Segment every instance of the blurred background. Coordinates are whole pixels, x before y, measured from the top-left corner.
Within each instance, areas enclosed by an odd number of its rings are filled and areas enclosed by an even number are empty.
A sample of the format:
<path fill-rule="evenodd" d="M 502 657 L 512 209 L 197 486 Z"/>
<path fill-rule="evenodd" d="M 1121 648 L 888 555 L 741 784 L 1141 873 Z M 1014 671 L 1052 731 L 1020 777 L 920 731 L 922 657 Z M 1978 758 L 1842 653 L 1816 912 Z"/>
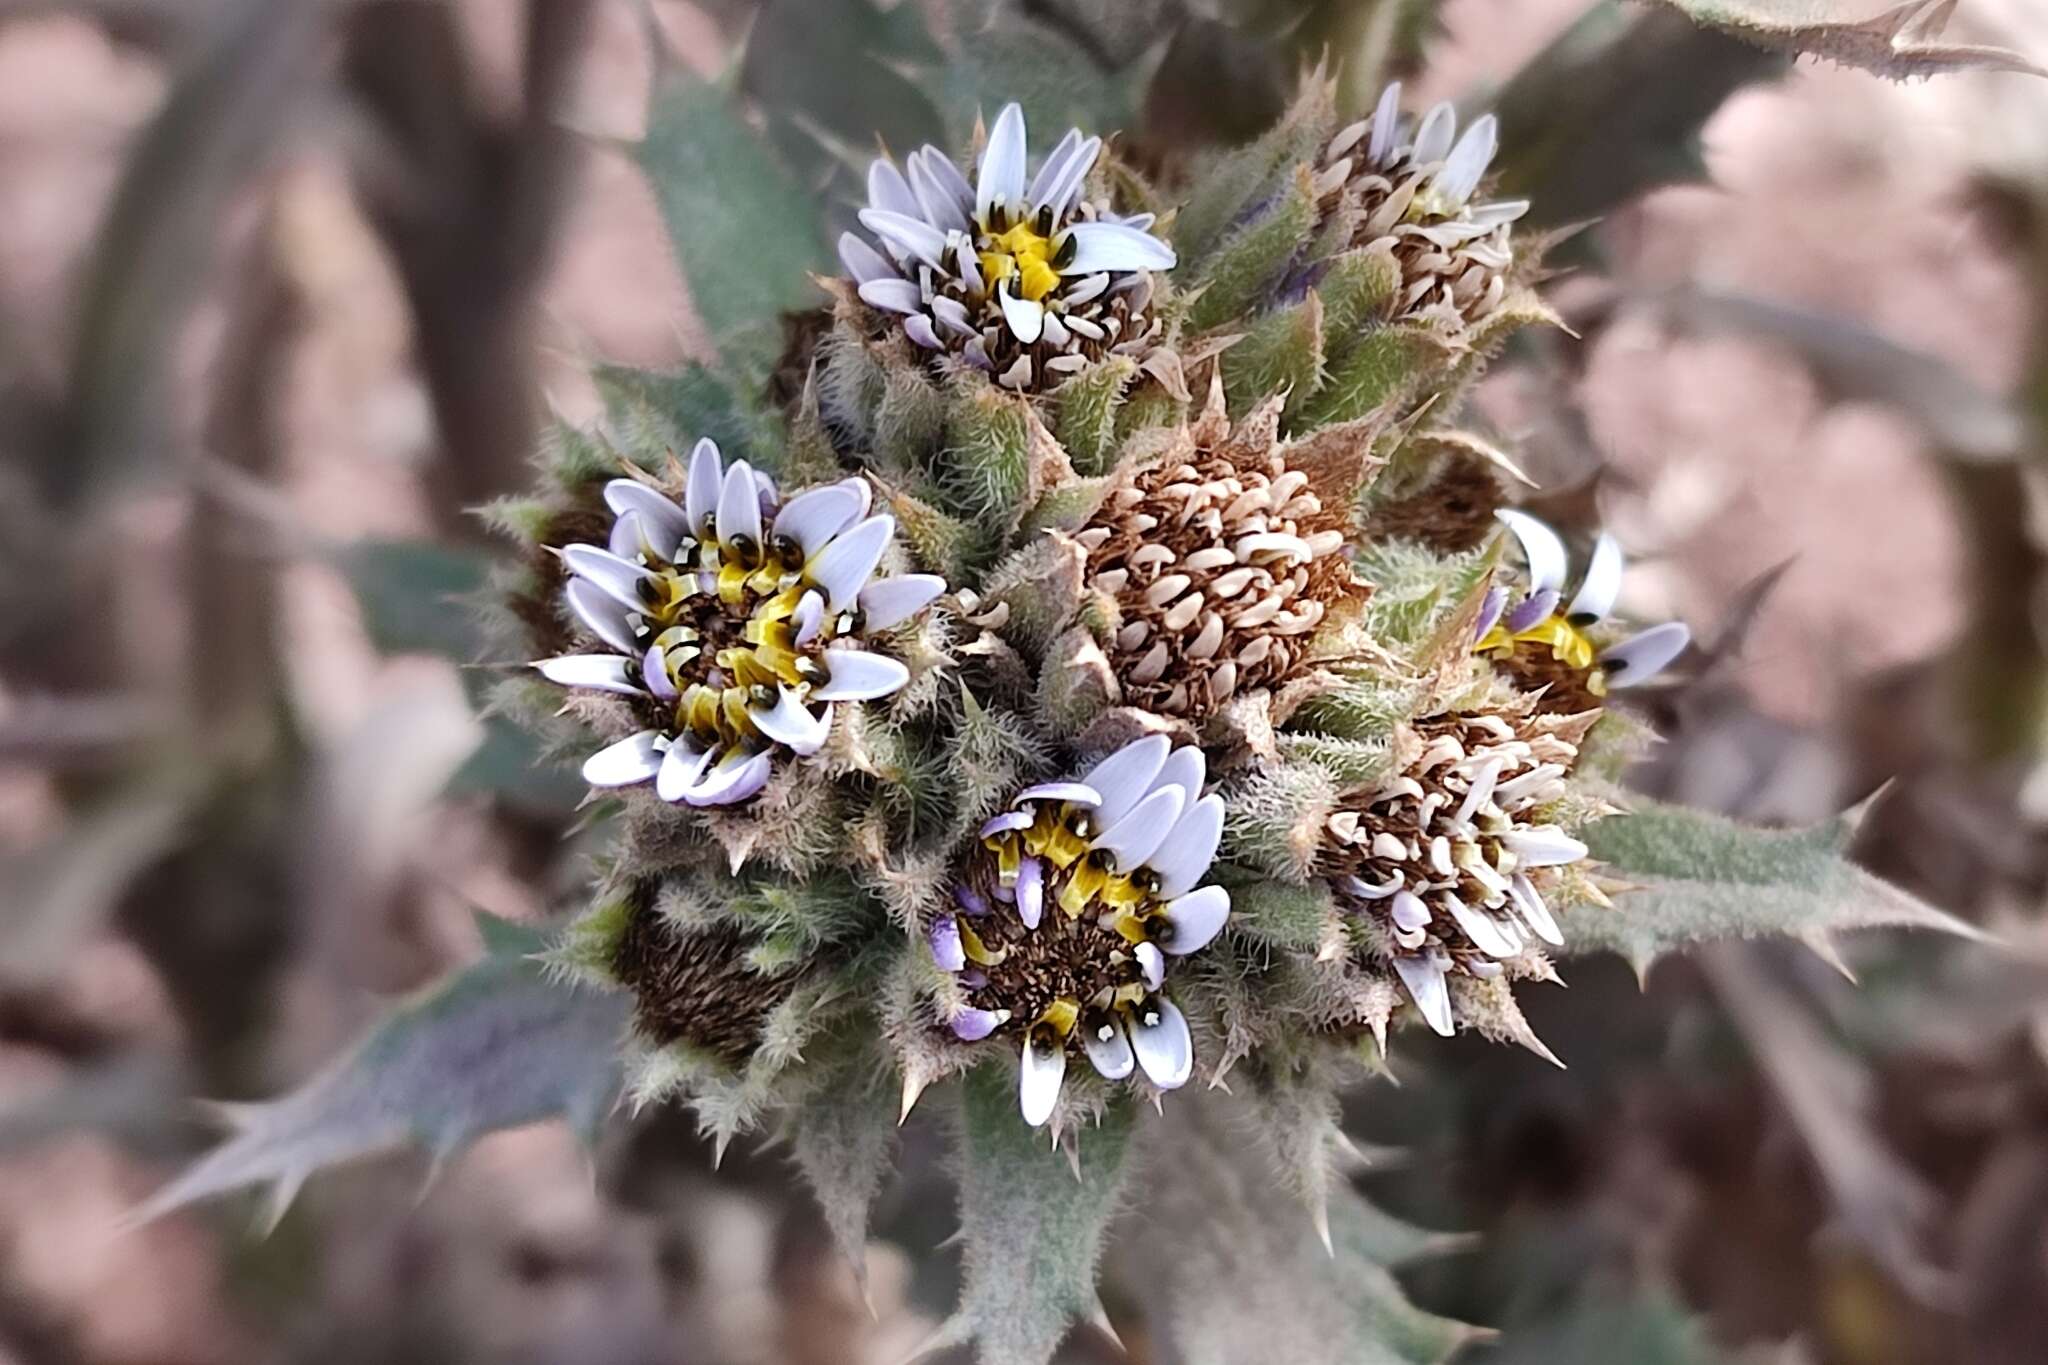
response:
<path fill-rule="evenodd" d="M 1652 702 L 1667 738 L 1636 775 L 1642 788 L 1768 824 L 1816 821 L 1887 787 L 1858 844 L 1871 868 L 2003 937 L 2001 952 L 1922 937 L 1719 950 L 1656 967 L 1645 992 L 1620 960 L 1585 960 L 1524 1005 L 1568 1071 L 1471 1040 L 1397 1039 L 1396 1076 L 1356 1096 L 1354 1129 L 1386 1150 L 1357 1179 L 1383 1208 L 1462 1235 L 1403 1277 L 1421 1303 L 1505 1331 L 1468 1357 L 1519 1362 L 2036 1362 L 2048 1348 L 2048 523 L 2048 81 L 1969 72 L 1910 85 L 1764 55 L 1650 7 L 1570 0 L 801 0 L 0 0 L 0 1362 L 494 1361 L 834 1365 L 900 1361 L 950 1306 L 949 1195 L 934 1135 L 913 1122 L 868 1255 L 868 1306 L 780 1153 L 735 1150 L 715 1173 L 688 1120 L 668 1113 L 614 1123 L 594 1155 L 547 1124 L 487 1139 L 424 1185 L 426 1159 L 400 1156 L 318 1176 L 268 1238 L 236 1200 L 121 1232 L 115 1221 L 208 1142 L 193 1099 L 275 1095 L 337 1053 L 386 1002 L 478 954 L 473 910 L 537 921 L 575 902 L 594 848 L 567 784 L 473 706 L 492 676 L 456 599 L 481 587 L 491 548 L 468 508 L 521 486 L 545 424 L 604 418 L 594 361 L 673 368 L 707 341 L 630 151 L 661 68 L 730 82 L 831 218 L 878 135 L 900 152 L 1021 71 L 1039 107 L 1114 128 L 1154 167 L 1265 127 L 1316 52 L 1344 58 L 1346 100 L 1368 106 L 1376 68 L 1504 119 L 1503 181 L 1551 225 L 1591 219 L 1552 295 L 1573 330 L 1527 338 L 1488 377 L 1470 417 L 1541 485 L 1529 500 L 1567 528 L 1611 527 L 1637 555 L 1626 608 L 1695 623 L 1701 666 Z M 2048 58 L 2042 0 L 1971 0 L 1950 34 Z M 1112 1257 L 1109 1300 L 1132 1360 L 1162 1361 L 1124 1309 Z M 1124 1358 L 1085 1328 L 1071 1360 Z"/>

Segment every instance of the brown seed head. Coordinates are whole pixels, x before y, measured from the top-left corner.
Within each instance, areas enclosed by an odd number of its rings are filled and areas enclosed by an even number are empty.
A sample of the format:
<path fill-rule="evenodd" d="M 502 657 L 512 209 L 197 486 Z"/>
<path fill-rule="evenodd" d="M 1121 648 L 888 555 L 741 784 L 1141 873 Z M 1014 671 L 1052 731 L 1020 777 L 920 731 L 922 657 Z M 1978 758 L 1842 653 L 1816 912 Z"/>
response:
<path fill-rule="evenodd" d="M 1213 412 L 1164 456 L 1117 487 L 1077 538 L 1087 552 L 1088 584 L 1118 602 L 1122 622 L 1109 650 L 1126 701 L 1157 713 L 1199 719 L 1239 693 L 1274 687 L 1302 667 L 1310 639 L 1331 608 L 1344 600 L 1362 601 L 1370 589 L 1354 576 L 1347 556 L 1344 509 L 1326 507 L 1304 471 L 1290 468 L 1276 439 L 1277 406 L 1253 414 L 1234 432 Z"/>
<path fill-rule="evenodd" d="M 753 942 L 731 922 L 682 931 L 645 901 L 635 906 L 614 955 L 616 977 L 636 996 L 635 1028 L 654 1044 L 686 1043 L 742 1065 L 758 1046 L 762 1023 L 796 983 L 794 973 L 771 977 L 755 970 L 746 959 Z"/>

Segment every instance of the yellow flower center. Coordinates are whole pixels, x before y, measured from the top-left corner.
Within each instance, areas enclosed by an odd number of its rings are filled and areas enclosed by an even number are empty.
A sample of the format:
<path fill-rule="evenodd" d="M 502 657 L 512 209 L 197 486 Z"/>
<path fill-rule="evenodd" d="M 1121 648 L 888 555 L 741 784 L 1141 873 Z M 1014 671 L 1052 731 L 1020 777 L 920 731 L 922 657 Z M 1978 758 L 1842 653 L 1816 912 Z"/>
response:
<path fill-rule="evenodd" d="M 980 269 L 991 290 L 1001 283 L 1016 279 L 1014 293 L 1030 301 L 1039 301 L 1058 287 L 1060 276 L 1051 263 L 1056 251 L 1052 239 L 1039 233 L 1030 221 L 1022 221 L 999 233 L 984 232 L 984 245 L 979 254 Z"/>
<path fill-rule="evenodd" d="M 1477 652 L 1498 660 L 1510 660 L 1521 646 L 1547 647 L 1553 659 L 1586 675 L 1587 690 L 1596 696 L 1605 696 L 1606 676 L 1596 665 L 1597 649 L 1591 640 L 1561 612 L 1550 616 L 1511 635 L 1502 624 L 1496 623 L 1476 645 Z"/>

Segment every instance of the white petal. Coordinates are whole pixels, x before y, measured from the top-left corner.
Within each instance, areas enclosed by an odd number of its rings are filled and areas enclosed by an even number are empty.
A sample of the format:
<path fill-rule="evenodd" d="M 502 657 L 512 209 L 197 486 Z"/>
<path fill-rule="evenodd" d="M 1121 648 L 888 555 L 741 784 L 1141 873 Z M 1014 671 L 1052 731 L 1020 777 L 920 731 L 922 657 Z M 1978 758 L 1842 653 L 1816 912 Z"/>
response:
<path fill-rule="evenodd" d="M 1062 275 L 1088 275 L 1100 271 L 1166 270 L 1175 266 L 1177 258 L 1171 247 L 1148 232 L 1121 224 L 1096 222 L 1075 224 L 1069 231 L 1075 245 L 1074 257 L 1059 269 Z"/>
<path fill-rule="evenodd" d="M 1612 609 L 1623 578 L 1624 557 L 1618 542 L 1603 531 L 1598 537 L 1579 590 L 1566 609 L 1567 619 L 1578 625 L 1591 624 L 1604 618 Z"/>
<path fill-rule="evenodd" d="M 1403 890 L 1396 892 L 1389 912 L 1398 928 L 1411 933 L 1428 926 L 1432 919 L 1432 914 L 1427 905 L 1413 892 Z"/>
<path fill-rule="evenodd" d="M 1157 944 L 1147 941 L 1136 945 L 1133 954 L 1140 968 L 1142 978 L 1148 990 L 1156 991 L 1163 982 L 1166 966 L 1164 953 Z"/>
<path fill-rule="evenodd" d="M 1028 811 L 1012 810 L 997 815 L 986 821 L 980 829 L 978 837 L 986 839 L 998 834 L 1012 832 L 1030 828 L 1035 821 L 1035 815 Z"/>
<path fill-rule="evenodd" d="M 901 662 L 883 655 L 855 649 L 831 649 L 822 656 L 829 671 L 828 681 L 810 693 L 813 699 L 823 701 L 862 701 L 888 696 L 901 689 L 909 680 L 909 669 Z"/>
<path fill-rule="evenodd" d="M 734 462 L 726 471 L 716 515 L 715 534 L 723 544 L 734 545 L 743 538 L 757 548 L 761 543 L 761 524 L 760 501 L 751 466 L 743 459 Z"/>
<path fill-rule="evenodd" d="M 1063 218 L 1097 158 L 1103 145 L 1100 137 L 1091 137 L 1083 141 L 1078 141 L 1078 131 L 1069 132 L 1069 137 L 1076 140 L 1067 157 L 1056 166 L 1050 158 L 1030 191 L 1033 211 L 1046 207 L 1051 207 L 1055 223 Z"/>
<path fill-rule="evenodd" d="M 775 538 L 788 537 L 800 546 L 806 559 L 817 552 L 834 536 L 851 524 L 861 511 L 859 495 L 842 483 L 811 489 L 795 496 L 783 507 L 773 523 L 772 534 Z"/>
<path fill-rule="evenodd" d="M 1163 998 L 1156 998 L 1154 1004 L 1160 1017 L 1149 1027 L 1142 1017 L 1133 1020 L 1132 1042 L 1138 1063 L 1153 1084 L 1162 1089 L 1175 1089 L 1186 1083 L 1192 1074 L 1193 1058 L 1192 1039 L 1184 1016 L 1173 1003 Z"/>
<path fill-rule="evenodd" d="M 698 749 L 688 738 L 678 738 L 669 747 L 656 777 L 656 791 L 659 798 L 672 804 L 681 801 L 689 789 L 700 780 L 704 770 L 713 759 L 714 750 Z"/>
<path fill-rule="evenodd" d="M 1536 888 L 1526 875 L 1517 873 L 1510 883 L 1510 898 L 1520 916 L 1541 939 L 1554 946 L 1562 946 L 1565 941 L 1560 927 Z"/>
<path fill-rule="evenodd" d="M 831 712 L 829 706 L 822 717 L 815 714 L 787 685 L 778 686 L 778 699 L 772 707 L 749 707 L 749 715 L 756 727 L 765 735 L 783 745 L 799 756 L 814 754 L 823 745 L 830 729 Z"/>
<path fill-rule="evenodd" d="M 1487 114 L 1475 121 L 1458 141 L 1442 169 L 1431 181 L 1429 192 L 1439 204 L 1460 209 L 1471 197 L 1494 157 L 1498 143 L 1498 121 L 1494 115 Z"/>
<path fill-rule="evenodd" d="M 862 521 L 834 538 L 806 563 L 807 578 L 826 592 L 828 612 L 842 612 L 866 584 L 894 532 L 895 520 L 885 513 Z"/>
<path fill-rule="evenodd" d="M 1143 864 L 1161 844 L 1180 815 L 1185 798 L 1178 787 L 1166 787 L 1152 792 L 1142 799 L 1126 814 L 1105 829 L 1092 840 L 1090 848 L 1110 851 L 1118 872 L 1130 872 Z"/>
<path fill-rule="evenodd" d="M 1113 1015 L 1102 1015 L 1092 1022 L 1082 1023 L 1084 1052 L 1095 1069 L 1104 1079 L 1121 1080 L 1130 1076 L 1135 1068 L 1135 1054 L 1121 1024 Z"/>
<path fill-rule="evenodd" d="M 1027 856 L 1020 860 L 1014 889 L 1014 899 L 1019 918 L 1026 928 L 1035 930 L 1041 921 L 1044 907 L 1044 865 L 1039 857 Z"/>
<path fill-rule="evenodd" d="M 1534 828 L 1511 830 L 1501 836 L 1501 842 L 1525 867 L 1564 866 L 1584 859 L 1588 853 L 1587 845 L 1552 826 L 1539 826 Z"/>
<path fill-rule="evenodd" d="M 1376 167 L 1384 165 L 1393 149 L 1400 116 L 1401 83 L 1397 81 L 1389 84 L 1382 93 L 1372 116 L 1372 133 L 1368 148 L 1368 159 Z"/>
<path fill-rule="evenodd" d="M 1520 543 L 1530 576 L 1532 591 L 1562 591 L 1568 568 L 1568 559 L 1564 545 L 1555 532 L 1544 523 L 1524 513 L 1510 509 L 1501 509 L 1495 514 L 1515 535 Z"/>
<path fill-rule="evenodd" d="M 1066 304 L 1071 307 L 1090 301 L 1104 292 L 1109 285 L 1110 276 L 1105 272 L 1090 275 L 1063 292 L 1063 298 Z M 1075 320 L 1070 318 L 1070 325 Z"/>
<path fill-rule="evenodd" d="M 657 490 L 635 480 L 622 478 L 609 481 L 604 488 L 604 500 L 615 514 L 637 513 L 647 525 L 660 527 L 669 541 L 668 550 L 673 552 L 674 542 L 690 532 L 690 524 L 684 510 Z"/>
<path fill-rule="evenodd" d="M 858 289 L 859 297 L 871 306 L 885 311 L 903 314 L 915 314 L 921 311 L 923 304 L 922 296 L 916 284 L 899 278 L 889 277 L 862 283 Z"/>
<path fill-rule="evenodd" d="M 896 278 L 896 272 L 889 262 L 865 240 L 850 232 L 841 233 L 838 243 L 838 253 L 843 267 L 855 282 L 862 285 L 875 280 Z"/>
<path fill-rule="evenodd" d="M 1443 904 L 1459 927 L 1479 950 L 1494 958 L 1513 957 L 1520 949 L 1520 942 L 1482 908 L 1473 908 L 1454 894 L 1445 891 L 1442 897 Z"/>
<path fill-rule="evenodd" d="M 1482 227 L 1491 228 L 1518 220 L 1528 212 L 1533 202 L 1527 199 L 1495 201 L 1472 207 L 1468 214 L 1469 221 Z"/>
<path fill-rule="evenodd" d="M 1079 130 L 1070 128 L 1044 160 L 1025 193 L 1033 211 L 1046 202 L 1046 191 L 1082 142 L 1082 135 Z"/>
<path fill-rule="evenodd" d="M 1451 151 L 1456 132 L 1456 115 L 1454 107 L 1448 102 L 1442 102 L 1433 107 L 1422 120 L 1411 151 L 1413 162 L 1424 164 L 1442 161 Z"/>
<path fill-rule="evenodd" d="M 670 701 L 676 700 L 680 693 L 666 666 L 666 652 L 660 644 L 652 642 L 641 656 L 639 666 L 640 678 L 646 690 L 658 698 Z"/>
<path fill-rule="evenodd" d="M 864 209 L 858 215 L 859 221 L 886 243 L 897 247 L 935 269 L 943 269 L 946 244 L 945 234 L 920 217 L 878 209 Z"/>
<path fill-rule="evenodd" d="M 1435 958 L 1395 956 L 1393 965 L 1426 1023 L 1437 1033 L 1446 1037 L 1452 1036 L 1455 1031 L 1443 965 Z"/>
<path fill-rule="evenodd" d="M 951 157 L 937 147 L 928 144 L 922 149 L 926 171 L 964 212 L 974 207 L 975 191 Z"/>
<path fill-rule="evenodd" d="M 1019 208 L 1024 193 L 1027 150 L 1025 123 L 1020 105 L 1012 103 L 1003 108 L 996 121 L 982 157 L 976 195 L 976 216 L 986 225 L 991 207 L 998 203 Z"/>
<path fill-rule="evenodd" d="M 1098 763 L 1077 780 L 1094 790 L 1101 796 L 1096 816 L 1101 826 L 1119 820 L 1146 794 L 1169 754 L 1172 742 L 1166 735 L 1152 735 L 1125 745 Z"/>
<path fill-rule="evenodd" d="M 920 212 L 920 207 L 910 186 L 896 166 L 886 158 L 877 158 L 870 166 L 867 183 L 869 204 L 871 208 L 914 217 Z"/>
<path fill-rule="evenodd" d="M 590 581 L 578 578 L 570 581 L 566 589 L 566 598 L 575 615 L 600 639 L 618 649 L 637 652 L 640 647 L 626 619 L 626 608 Z"/>
<path fill-rule="evenodd" d="M 563 549 L 562 558 L 572 573 L 596 586 L 615 601 L 630 609 L 640 610 L 646 604 L 639 592 L 639 584 L 653 578 L 647 570 L 599 547 L 582 544 L 572 544 Z"/>
<path fill-rule="evenodd" d="M 1224 887 L 1207 886 L 1171 901 L 1162 910 L 1172 927 L 1172 934 L 1160 944 L 1169 954 L 1182 955 L 1194 952 L 1207 945 L 1220 932 L 1230 913 L 1230 895 Z"/>
<path fill-rule="evenodd" d="M 1077 782 L 1049 782 L 1029 786 L 1018 793 L 1013 802 L 1020 806 L 1028 802 L 1047 801 L 1063 802 L 1080 805 L 1092 809 L 1100 805 L 1100 795 L 1092 788 Z"/>
<path fill-rule="evenodd" d="M 583 779 L 591 786 L 611 788 L 633 785 L 653 777 L 661 765 L 662 755 L 655 747 L 657 732 L 649 730 L 637 733 L 598 751 L 587 759 L 582 768 Z"/>
<path fill-rule="evenodd" d="M 1201 793 L 1206 771 L 1204 752 L 1198 745 L 1183 745 L 1172 752 L 1151 783 L 1152 791 L 1167 786 L 1177 786 L 1183 791 L 1184 807 L 1191 806 Z"/>
<path fill-rule="evenodd" d="M 1160 875 L 1159 895 L 1169 898 L 1181 896 L 1200 883 L 1213 861 L 1223 827 L 1224 805 L 1221 795 L 1211 795 L 1198 801 L 1184 812 L 1166 839 L 1147 861 Z"/>
<path fill-rule="evenodd" d="M 615 655 L 569 655 L 538 661 L 533 665 L 543 676 L 560 685 L 643 696 L 644 690 L 640 684 L 637 665 L 633 660 Z"/>
<path fill-rule="evenodd" d="M 709 519 L 715 512 L 720 495 L 723 476 L 722 460 L 717 446 L 707 438 L 699 441 L 693 451 L 687 475 L 685 509 L 691 527 L 700 538 L 704 533 Z"/>
<path fill-rule="evenodd" d="M 615 556 L 635 562 L 653 555 L 654 550 L 643 528 L 643 519 L 637 511 L 629 510 L 617 516 L 608 535 L 606 548 Z"/>
<path fill-rule="evenodd" d="M 791 618 L 794 645 L 799 648 L 806 646 L 816 638 L 822 625 L 825 607 L 823 595 L 813 588 L 803 594 Z"/>
<path fill-rule="evenodd" d="M 1610 648 L 1602 653 L 1598 661 L 1607 674 L 1610 688 L 1627 688 L 1648 681 L 1684 652 L 1691 639 L 1689 627 L 1682 623 L 1670 622 L 1649 628 Z"/>
<path fill-rule="evenodd" d="M 698 781 L 684 792 L 683 800 L 693 806 L 712 806 L 732 804 L 748 799 L 765 785 L 772 771 L 771 752 L 764 751 L 751 757 L 744 757 L 736 747 L 726 751 L 717 762 L 708 767 Z"/>
<path fill-rule="evenodd" d="M 926 574 L 912 574 L 872 580 L 859 592 L 857 600 L 865 626 L 870 631 L 886 630 L 916 615 L 945 590 L 946 584 L 941 576 Z"/>
<path fill-rule="evenodd" d="M 1019 1102 L 1022 1116 L 1030 1127 L 1040 1127 L 1048 1121 L 1056 1104 L 1063 1080 L 1066 1063 L 1065 1048 L 1056 1042 L 1051 1048 L 1039 1048 L 1027 1033 L 1023 1047 L 1020 1074 Z"/>
<path fill-rule="evenodd" d="M 926 147 L 910 155 L 906 160 L 907 177 L 924 219 L 943 233 L 966 230 L 969 225 L 965 204 L 953 197 L 949 186 L 932 163 L 937 162 L 950 164 L 942 153 L 935 148 Z"/>
<path fill-rule="evenodd" d="M 1019 341 L 1027 345 L 1036 343 L 1042 334 L 1046 314 L 1041 303 L 1018 298 L 1011 294 L 1007 280 L 999 288 L 998 294 L 1001 310 L 1010 329 Z"/>
<path fill-rule="evenodd" d="M 929 316 L 922 313 L 914 313 L 905 317 L 902 324 L 903 330 L 913 343 L 925 349 L 937 351 L 944 350 L 945 345 L 938 335 Z"/>

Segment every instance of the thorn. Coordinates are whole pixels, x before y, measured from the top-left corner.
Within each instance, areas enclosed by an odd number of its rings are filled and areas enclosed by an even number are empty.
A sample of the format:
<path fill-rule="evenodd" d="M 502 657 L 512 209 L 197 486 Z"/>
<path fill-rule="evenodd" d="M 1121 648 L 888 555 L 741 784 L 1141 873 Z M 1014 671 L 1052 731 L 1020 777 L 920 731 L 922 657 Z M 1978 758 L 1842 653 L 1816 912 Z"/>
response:
<path fill-rule="evenodd" d="M 261 1118 L 265 1106 L 259 1102 L 225 1101 L 196 1099 L 192 1102 L 206 1116 L 222 1126 L 237 1132 L 249 1131 Z"/>
<path fill-rule="evenodd" d="M 1866 797 L 1842 813 L 1839 819 L 1843 829 L 1842 847 L 1846 848 L 1856 837 L 1876 807 L 1897 789 L 1897 778 L 1886 779 Z"/>
<path fill-rule="evenodd" d="M 1311 1211 L 1311 1218 L 1317 1235 L 1327 1255 L 1334 1259 L 1334 1247 L 1330 1224 L 1327 1202 L 1319 1199 Z"/>
<path fill-rule="evenodd" d="M 713 1171 L 720 1169 L 732 1136 L 731 1132 L 722 1132 L 715 1138 L 713 1156 Z"/>
<path fill-rule="evenodd" d="M 1118 1351 L 1128 1357 L 1131 1353 L 1108 1316 L 1106 1308 L 1098 1294 L 1087 1316 L 1087 1321 L 1098 1331 L 1108 1338 Z"/>
<path fill-rule="evenodd" d="M 264 1193 L 262 1206 L 255 1224 L 255 1234 L 259 1240 L 266 1239 L 273 1234 L 290 1208 L 307 1174 L 306 1170 L 289 1170 L 280 1174 Z"/>
<path fill-rule="evenodd" d="M 900 1128 L 908 1118 L 929 1083 L 927 1078 L 916 1072 L 906 1070 L 898 1122 Z"/>
<path fill-rule="evenodd" d="M 945 1321 L 917 1346 L 902 1358 L 901 1365 L 914 1365 L 939 1351 L 962 1344 L 969 1339 L 972 1330 L 964 1319 L 957 1314 Z"/>
<path fill-rule="evenodd" d="M 1855 972 L 1841 955 L 1840 947 L 1826 929 L 1816 927 L 1801 932 L 1798 936 L 1802 943 L 1827 965 L 1835 970 L 1852 985 L 1859 984 Z"/>

